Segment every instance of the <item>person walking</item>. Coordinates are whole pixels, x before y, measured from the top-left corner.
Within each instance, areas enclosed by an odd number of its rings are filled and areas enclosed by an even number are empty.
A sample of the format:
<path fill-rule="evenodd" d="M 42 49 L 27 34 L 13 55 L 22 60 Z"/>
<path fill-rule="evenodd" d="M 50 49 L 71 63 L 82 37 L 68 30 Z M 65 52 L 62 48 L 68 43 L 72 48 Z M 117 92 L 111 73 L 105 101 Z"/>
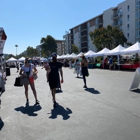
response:
<path fill-rule="evenodd" d="M 63 83 L 64 82 L 63 80 L 63 76 L 62 65 L 64 65 L 60 62 L 57 62 L 57 55 L 54 51 L 54 53 L 52 53 L 52 62 L 49 62 L 49 65 L 46 69 L 48 73 L 48 80 L 50 88 L 52 93 L 53 107 L 56 107 L 57 105 L 56 99 L 55 97 L 56 89 L 58 85 L 59 82 Z M 59 75 L 59 71 L 61 76 L 61 80 L 60 82 Z"/>
<path fill-rule="evenodd" d="M 17 70 L 18 73 L 19 71 L 19 64 L 16 60 L 16 65 L 15 63 Z"/>
<path fill-rule="evenodd" d="M 34 82 L 33 75 L 36 75 L 38 72 L 36 68 L 33 64 L 29 63 L 30 62 L 28 57 L 27 59 L 26 57 L 25 62 L 25 64 L 21 67 L 19 75 L 20 73 L 21 77 L 26 81 L 23 83 L 25 89 L 26 103 L 29 104 L 28 91 L 28 86 L 29 84 L 33 92 L 35 99 L 35 105 L 38 105 L 39 103 L 38 98 L 37 100 L 37 95 Z"/>
<path fill-rule="evenodd" d="M 113 59 L 112 55 L 109 59 L 109 70 L 112 70 L 113 63 Z"/>
<path fill-rule="evenodd" d="M 75 71 L 77 75 L 77 79 L 79 77 L 80 71 L 80 63 L 78 59 L 77 58 L 74 65 L 75 67 Z"/>
<path fill-rule="evenodd" d="M 83 78 L 84 84 L 83 88 L 87 88 L 86 80 L 86 76 L 88 76 L 88 62 L 84 55 L 82 55 L 81 67 Z"/>

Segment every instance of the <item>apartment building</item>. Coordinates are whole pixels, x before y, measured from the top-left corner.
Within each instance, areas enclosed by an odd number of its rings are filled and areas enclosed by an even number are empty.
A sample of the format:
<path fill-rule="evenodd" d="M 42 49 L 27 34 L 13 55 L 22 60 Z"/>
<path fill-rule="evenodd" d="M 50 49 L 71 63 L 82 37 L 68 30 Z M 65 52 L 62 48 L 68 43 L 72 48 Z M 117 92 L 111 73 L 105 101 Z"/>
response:
<path fill-rule="evenodd" d="M 65 41 L 63 40 L 55 40 L 57 45 L 57 54 L 60 55 L 61 55 L 66 53 L 65 48 Z M 40 55 L 40 57 L 42 57 L 41 54 L 42 47 L 43 46 L 40 45 L 36 46 L 36 48 L 38 51 Z"/>
<path fill-rule="evenodd" d="M 65 35 L 65 36 L 69 36 L 69 39 L 65 40 L 66 44 L 66 51 L 69 52 L 70 52 L 71 48 L 71 45 L 74 44 L 77 46 L 78 46 L 79 50 L 83 52 L 88 52 L 86 51 L 91 50 L 95 52 L 97 51 L 96 47 L 92 42 L 89 35 L 90 32 L 95 30 L 95 29 L 103 27 L 108 27 L 106 26 L 110 25 L 114 27 L 118 27 L 124 34 L 127 39 L 127 41 L 133 43 L 133 44 L 138 41 L 140 41 L 140 0 L 126 0 L 121 3 L 118 4 L 118 6 L 110 8 L 104 11 L 103 12 L 103 13 L 99 15 L 74 27 L 70 29 L 70 33 Z"/>
<path fill-rule="evenodd" d="M 63 40 L 55 40 L 57 45 L 57 54 L 61 56 L 61 55 L 65 54 L 65 41 Z"/>

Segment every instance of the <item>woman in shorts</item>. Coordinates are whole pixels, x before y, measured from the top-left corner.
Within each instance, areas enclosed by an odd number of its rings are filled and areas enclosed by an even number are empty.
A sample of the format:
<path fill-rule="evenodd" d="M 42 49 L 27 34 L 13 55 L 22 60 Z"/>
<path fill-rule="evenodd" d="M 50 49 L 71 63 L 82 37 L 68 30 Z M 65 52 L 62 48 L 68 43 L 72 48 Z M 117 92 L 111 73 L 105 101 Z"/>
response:
<path fill-rule="evenodd" d="M 25 63 L 22 67 L 19 74 L 23 77 L 22 78 L 28 79 L 26 80 L 28 81 L 23 84 L 25 89 L 26 103 L 28 104 L 29 103 L 28 92 L 28 86 L 30 83 L 30 86 L 33 92 L 35 99 L 35 103 L 36 105 L 40 103 L 39 102 L 37 98 L 37 95 L 34 82 L 33 75 L 36 75 L 38 72 L 36 68 L 32 63 L 31 65 L 29 58 L 26 58 L 25 61 Z"/>

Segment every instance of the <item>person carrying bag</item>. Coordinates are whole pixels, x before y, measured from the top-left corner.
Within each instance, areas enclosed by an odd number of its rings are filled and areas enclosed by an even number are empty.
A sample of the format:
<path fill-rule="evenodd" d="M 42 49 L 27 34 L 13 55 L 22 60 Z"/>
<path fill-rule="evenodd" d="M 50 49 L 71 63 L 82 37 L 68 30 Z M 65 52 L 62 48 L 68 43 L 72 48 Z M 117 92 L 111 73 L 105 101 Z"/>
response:
<path fill-rule="evenodd" d="M 36 75 L 38 72 L 36 68 L 33 64 L 30 63 L 29 58 L 26 58 L 25 61 L 25 63 L 22 67 L 19 74 L 20 74 L 21 78 L 21 84 L 23 84 L 25 89 L 26 103 L 29 104 L 28 93 L 28 86 L 29 84 L 33 92 L 35 99 L 35 104 L 38 105 L 39 103 L 38 98 L 37 100 L 37 95 L 35 87 L 33 75 Z"/>

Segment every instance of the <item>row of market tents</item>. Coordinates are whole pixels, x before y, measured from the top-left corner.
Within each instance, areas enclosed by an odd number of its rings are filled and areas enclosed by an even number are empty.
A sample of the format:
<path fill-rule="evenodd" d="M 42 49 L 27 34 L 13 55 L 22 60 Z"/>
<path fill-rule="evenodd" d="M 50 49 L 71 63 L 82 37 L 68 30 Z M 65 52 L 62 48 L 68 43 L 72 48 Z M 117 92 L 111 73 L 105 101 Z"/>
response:
<path fill-rule="evenodd" d="M 115 48 L 111 50 L 110 50 L 107 48 L 105 48 L 100 51 L 96 53 L 90 50 L 86 53 L 84 55 L 87 57 L 91 57 L 106 56 L 119 55 L 123 55 L 127 54 L 127 55 L 131 54 L 140 53 L 140 43 L 138 42 L 133 45 L 127 48 L 125 48 L 121 45 L 119 45 Z M 65 59 L 72 58 L 76 58 L 80 57 L 83 53 L 81 51 L 81 53 L 77 55 L 73 53 L 71 55 L 69 54 L 64 55 L 56 57 L 59 59 Z"/>
<path fill-rule="evenodd" d="M 86 53 L 85 54 L 83 53 L 82 52 L 78 54 L 78 55 L 74 53 L 70 54 L 63 55 L 61 56 L 57 55 L 57 59 L 75 59 L 83 55 L 84 54 L 86 58 L 87 57 L 91 57 L 106 56 L 118 55 L 131 54 L 140 53 L 140 43 L 138 42 L 135 43 L 135 44 L 127 48 L 125 48 L 121 45 L 119 45 L 115 48 L 111 50 L 110 50 L 107 48 L 105 48 L 100 51 L 96 53 L 90 50 Z M 26 59 L 23 57 L 19 58 L 21 59 L 16 59 L 12 57 L 12 58 L 9 59 L 5 62 L 12 62 L 17 61 L 21 62 L 19 61 L 23 61 Z M 47 60 L 46 58 L 41 58 L 40 61 Z"/>
<path fill-rule="evenodd" d="M 18 59 L 16 59 L 13 57 L 12 57 L 5 62 L 16 62 L 16 61 L 20 62 L 24 62 L 25 61 L 25 57 L 22 57 Z M 41 57 L 43 58 L 39 59 L 41 61 L 47 60 L 47 58 Z M 35 60 L 39 60 L 36 58 L 32 59 Z"/>

